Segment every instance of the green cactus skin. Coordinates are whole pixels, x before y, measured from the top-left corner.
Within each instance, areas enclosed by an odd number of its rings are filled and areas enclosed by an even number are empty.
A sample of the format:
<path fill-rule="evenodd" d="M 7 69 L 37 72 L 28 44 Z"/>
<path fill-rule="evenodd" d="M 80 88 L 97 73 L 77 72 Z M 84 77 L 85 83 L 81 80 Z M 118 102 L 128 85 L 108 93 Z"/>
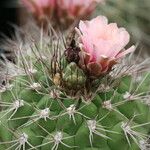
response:
<path fill-rule="evenodd" d="M 25 74 L 16 76 L 0 89 L 0 105 L 1 109 L 0 116 L 0 150 L 70 150 L 121 150 L 145 150 L 141 142 L 146 141 L 150 132 L 150 107 L 145 102 L 149 95 L 150 74 L 148 73 L 142 76 L 141 77 L 141 81 L 134 82 L 134 77 L 131 75 L 123 74 L 123 76 L 117 77 L 107 75 L 98 79 L 89 80 L 83 71 L 74 63 L 62 63 L 64 57 L 54 62 L 52 58 L 43 59 L 39 61 L 37 56 L 32 62 L 33 69 L 28 70 L 27 64 L 24 65 Z M 26 60 L 30 60 L 28 55 L 25 62 L 23 59 L 22 62 L 31 64 Z M 49 47 L 50 51 L 52 48 L 50 45 Z"/>

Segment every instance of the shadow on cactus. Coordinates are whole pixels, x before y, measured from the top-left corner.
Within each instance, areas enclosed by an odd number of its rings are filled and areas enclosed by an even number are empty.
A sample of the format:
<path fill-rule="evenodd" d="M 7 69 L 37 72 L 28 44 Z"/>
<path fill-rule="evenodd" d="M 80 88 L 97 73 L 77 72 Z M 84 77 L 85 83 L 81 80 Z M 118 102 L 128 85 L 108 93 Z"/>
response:
<path fill-rule="evenodd" d="M 18 62 L 14 67 L 15 73 L 10 75 L 3 73 L 3 79 L 5 79 L 5 84 L 1 85 L 0 92 L 0 150 L 30 150 L 34 149 L 39 150 L 67 150 L 71 149 L 78 150 L 119 150 L 120 146 L 124 150 L 145 150 L 149 145 L 148 141 L 150 130 L 150 116 L 149 99 L 150 95 L 149 88 L 150 78 L 149 67 L 149 59 L 137 64 L 140 59 L 132 54 L 127 58 L 125 55 L 134 51 L 134 46 L 126 50 L 124 48 L 129 41 L 129 33 L 123 28 L 118 28 L 116 24 L 108 24 L 107 18 L 100 16 L 90 21 L 81 21 L 78 28 L 76 28 L 77 34 L 68 42 L 71 44 L 67 44 L 66 36 L 52 34 L 46 35 L 41 34 L 40 40 L 36 42 L 31 38 L 27 36 L 28 42 L 23 44 L 18 43 L 16 49 L 18 49 L 17 58 Z"/>

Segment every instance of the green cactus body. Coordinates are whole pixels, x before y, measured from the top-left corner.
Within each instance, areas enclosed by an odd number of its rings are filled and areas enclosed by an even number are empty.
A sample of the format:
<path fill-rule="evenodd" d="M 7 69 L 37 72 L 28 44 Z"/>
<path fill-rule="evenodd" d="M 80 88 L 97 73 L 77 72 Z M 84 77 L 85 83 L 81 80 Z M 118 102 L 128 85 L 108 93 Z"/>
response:
<path fill-rule="evenodd" d="M 133 77 L 130 75 L 125 75 L 115 78 L 108 75 L 101 77 L 98 79 L 88 79 L 88 76 L 74 63 L 62 63 L 64 57 L 60 57 L 63 58 L 55 61 L 51 58 L 46 60 L 40 61 L 34 65 L 34 69 L 24 75 L 19 75 L 8 82 L 9 83 L 0 90 L 0 104 L 1 108 L 0 117 L 0 150 L 30 150 L 34 149 L 39 150 L 108 150 L 137 150 L 142 149 L 141 141 L 146 141 L 150 130 L 150 109 L 148 105 L 143 102 L 147 95 L 149 90 L 147 82 L 149 82 L 149 74 L 142 76 L 143 81 L 140 81 L 137 85 L 133 83 Z M 115 83 L 112 87 L 111 83 L 104 82 L 108 79 Z M 32 62 L 33 66 L 38 60 Z M 49 49 L 53 49 L 50 46 Z"/>

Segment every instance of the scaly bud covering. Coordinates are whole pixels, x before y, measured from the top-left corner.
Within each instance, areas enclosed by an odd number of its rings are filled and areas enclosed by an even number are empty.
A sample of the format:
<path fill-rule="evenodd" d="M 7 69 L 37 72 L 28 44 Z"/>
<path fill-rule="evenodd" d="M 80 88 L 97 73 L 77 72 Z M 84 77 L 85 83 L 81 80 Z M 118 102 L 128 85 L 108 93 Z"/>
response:
<path fill-rule="evenodd" d="M 68 87 L 73 88 L 77 88 L 81 86 L 82 87 L 83 87 L 86 80 L 86 78 L 82 70 L 77 67 L 79 66 L 75 65 L 77 64 L 73 62 L 69 64 L 66 69 L 65 69 L 63 78 Z"/>
<path fill-rule="evenodd" d="M 74 62 L 78 63 L 80 59 L 79 55 L 80 49 L 80 48 L 76 46 L 76 44 L 75 40 L 72 40 L 70 45 L 69 46 L 66 50 L 65 52 L 66 60 L 69 62 Z"/>
<path fill-rule="evenodd" d="M 116 23 L 112 23 L 108 24 L 108 21 L 106 17 L 102 16 L 98 16 L 90 21 L 80 21 L 79 25 L 79 29 L 75 28 L 79 36 L 80 40 L 81 49 L 80 56 L 81 60 L 80 61 L 80 65 L 83 69 L 87 69 L 89 73 L 95 76 L 98 76 L 102 74 L 106 73 L 111 70 L 112 66 L 117 63 L 118 59 L 135 50 L 135 46 L 130 47 L 129 49 L 125 50 L 125 46 L 128 44 L 129 40 L 130 37 L 128 32 L 123 28 L 118 28 Z"/>

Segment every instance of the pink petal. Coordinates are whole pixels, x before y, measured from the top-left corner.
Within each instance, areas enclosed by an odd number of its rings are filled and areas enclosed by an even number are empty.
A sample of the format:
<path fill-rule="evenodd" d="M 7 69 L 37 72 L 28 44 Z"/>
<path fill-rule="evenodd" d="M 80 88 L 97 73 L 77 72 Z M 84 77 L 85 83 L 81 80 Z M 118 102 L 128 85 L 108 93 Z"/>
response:
<path fill-rule="evenodd" d="M 129 43 L 130 37 L 129 33 L 125 30 L 123 31 L 124 30 L 120 31 L 119 36 L 120 42 L 122 45 L 122 47 L 124 47 Z"/>
<path fill-rule="evenodd" d="M 120 58 L 128 54 L 129 53 L 133 52 L 136 48 L 134 45 L 132 46 L 128 49 L 120 53 L 116 56 L 116 58 Z"/>
<path fill-rule="evenodd" d="M 99 16 L 93 19 L 91 20 L 93 21 L 88 21 L 92 24 L 90 25 L 94 24 L 98 24 L 96 25 L 100 24 L 107 25 L 108 23 L 108 19 L 104 16 Z"/>
<path fill-rule="evenodd" d="M 83 33 L 87 32 L 88 30 L 89 22 L 87 21 L 80 21 L 79 26 L 80 31 Z"/>

